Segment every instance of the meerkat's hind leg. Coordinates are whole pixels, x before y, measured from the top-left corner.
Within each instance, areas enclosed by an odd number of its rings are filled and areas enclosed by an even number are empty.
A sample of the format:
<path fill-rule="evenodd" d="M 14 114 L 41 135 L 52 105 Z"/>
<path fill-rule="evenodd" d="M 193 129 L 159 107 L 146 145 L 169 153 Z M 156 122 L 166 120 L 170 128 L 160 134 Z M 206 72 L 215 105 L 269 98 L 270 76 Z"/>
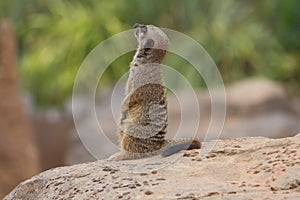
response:
<path fill-rule="evenodd" d="M 169 140 L 168 141 L 168 145 L 166 145 L 165 150 L 160 154 L 164 157 L 166 157 L 176 153 L 182 150 L 200 149 L 201 148 L 201 144 L 200 141 L 190 138 L 181 138 L 183 139 Z"/>

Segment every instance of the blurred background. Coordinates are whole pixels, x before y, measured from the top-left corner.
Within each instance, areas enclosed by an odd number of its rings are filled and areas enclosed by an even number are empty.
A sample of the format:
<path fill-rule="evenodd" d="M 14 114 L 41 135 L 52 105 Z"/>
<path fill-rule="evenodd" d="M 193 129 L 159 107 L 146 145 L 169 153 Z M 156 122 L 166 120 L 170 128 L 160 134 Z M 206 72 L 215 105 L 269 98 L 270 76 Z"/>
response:
<path fill-rule="evenodd" d="M 300 1 L 296 0 L 258 0 L 246 1 L 228 0 L 224 1 L 210 0 L 195 1 L 191 0 L 116 1 L 78 0 L 0 0 L 0 21 L 1 25 L 0 36 L 0 199 L 21 181 L 44 170 L 58 166 L 74 164 L 94 160 L 81 143 L 76 133 L 72 117 L 71 98 L 74 80 L 78 69 L 88 53 L 102 41 L 117 33 L 131 29 L 134 23 L 152 24 L 181 32 L 193 38 L 203 46 L 218 66 L 226 86 L 227 102 L 227 116 L 221 138 L 231 138 L 249 136 L 262 136 L 274 138 L 292 136 L 300 131 Z M 188 62 L 173 54 L 169 54 L 164 62 L 173 67 L 188 79 L 197 92 L 201 113 L 201 121 L 198 138 L 202 138 L 209 124 L 210 116 L 210 100 L 203 81 Z M 99 115 L 106 116 L 107 108 L 103 102 L 110 102 L 111 91 L 118 79 L 127 71 L 134 52 L 131 52 L 120 57 L 108 67 L 101 79 L 102 86 L 97 93 L 96 109 Z M 176 97 L 169 93 L 169 132 L 175 132 L 180 122 L 180 109 Z M 116 126 L 107 115 L 103 123 L 113 142 L 117 144 Z M 88 130 L 97 132 L 97 128 L 89 123 L 89 113 L 85 113 L 85 100 L 82 96 L 82 105 L 79 109 L 83 117 L 81 123 L 86 124 Z M 99 141 L 99 150 L 105 158 L 112 153 L 111 144 Z"/>

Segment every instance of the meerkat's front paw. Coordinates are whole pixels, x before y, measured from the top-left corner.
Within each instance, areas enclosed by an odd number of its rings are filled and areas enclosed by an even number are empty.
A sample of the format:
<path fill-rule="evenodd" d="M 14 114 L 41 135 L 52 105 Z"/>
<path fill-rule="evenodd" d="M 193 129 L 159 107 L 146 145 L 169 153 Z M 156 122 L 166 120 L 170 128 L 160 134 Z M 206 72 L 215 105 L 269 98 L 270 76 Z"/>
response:
<path fill-rule="evenodd" d="M 116 153 L 110 156 L 107 160 L 109 160 L 116 161 L 125 160 L 129 159 L 126 153 L 122 152 L 117 152 L 119 153 Z"/>

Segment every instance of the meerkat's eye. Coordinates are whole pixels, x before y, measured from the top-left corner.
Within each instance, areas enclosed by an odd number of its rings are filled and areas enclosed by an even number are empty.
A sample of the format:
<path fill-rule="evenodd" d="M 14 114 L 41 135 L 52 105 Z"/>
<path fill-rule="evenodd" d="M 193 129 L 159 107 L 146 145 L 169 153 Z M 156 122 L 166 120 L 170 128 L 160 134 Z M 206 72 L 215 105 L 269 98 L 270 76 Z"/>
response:
<path fill-rule="evenodd" d="M 144 49 L 147 50 L 148 50 L 154 46 L 154 40 L 150 39 L 149 38 L 144 46 Z"/>

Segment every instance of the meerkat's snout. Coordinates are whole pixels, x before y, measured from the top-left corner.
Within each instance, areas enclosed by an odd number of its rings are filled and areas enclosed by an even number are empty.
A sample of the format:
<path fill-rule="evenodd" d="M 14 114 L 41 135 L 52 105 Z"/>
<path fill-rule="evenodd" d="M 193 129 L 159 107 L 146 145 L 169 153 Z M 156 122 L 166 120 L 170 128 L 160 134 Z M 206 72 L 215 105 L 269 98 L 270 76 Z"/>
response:
<path fill-rule="evenodd" d="M 143 36 L 140 34 L 146 34 L 148 30 L 147 31 L 147 26 L 145 25 L 136 23 L 133 27 L 135 30 L 135 37 L 138 38 L 140 37 L 138 36 Z"/>

